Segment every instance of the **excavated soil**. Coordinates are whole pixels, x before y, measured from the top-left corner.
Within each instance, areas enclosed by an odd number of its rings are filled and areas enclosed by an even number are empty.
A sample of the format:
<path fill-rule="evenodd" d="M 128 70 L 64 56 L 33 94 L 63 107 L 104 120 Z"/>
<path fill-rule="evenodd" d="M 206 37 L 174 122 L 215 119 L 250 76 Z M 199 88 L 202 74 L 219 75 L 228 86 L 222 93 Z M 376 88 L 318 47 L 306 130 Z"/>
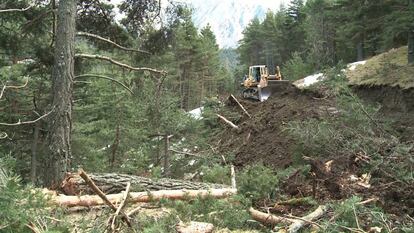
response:
<path fill-rule="evenodd" d="M 237 123 L 241 129 L 240 133 L 228 130 L 221 135 L 220 147 L 223 152 L 235 153 L 234 165 L 240 167 L 261 163 L 266 166 L 277 168 L 287 168 L 292 162 L 292 147 L 295 143 L 294 139 L 288 136 L 286 129 L 287 123 L 294 120 L 305 120 L 311 118 L 318 118 L 331 116 L 335 115 L 336 110 L 334 106 L 334 101 L 326 99 L 322 99 L 315 93 L 302 91 L 292 86 L 281 92 L 274 94 L 266 101 L 261 103 L 253 100 L 243 100 L 239 98 L 240 102 L 253 117 L 249 119 L 245 114 Z M 227 104 L 232 111 L 240 112 L 240 109 L 236 103 L 229 100 Z"/>
<path fill-rule="evenodd" d="M 303 158 L 295 156 L 294 149 L 297 142 L 286 131 L 290 121 L 328 118 L 337 116 L 338 112 L 334 99 L 320 97 L 318 93 L 300 90 L 293 86 L 273 95 L 266 101 L 261 103 L 256 101 L 239 99 L 240 103 L 244 106 L 251 115 L 251 119 L 242 112 L 237 103 L 229 98 L 227 102 L 227 110 L 242 114 L 241 119 L 231 119 L 239 126 L 240 130 L 225 130 L 217 137 L 220 152 L 224 154 L 235 154 L 233 164 L 240 168 L 256 164 L 261 164 L 278 170 L 286 168 L 293 164 L 295 159 L 300 159 L 303 163 Z M 319 159 L 310 159 L 305 162 L 311 165 L 311 175 L 306 176 L 299 170 L 285 180 L 281 187 L 283 195 L 293 198 L 307 197 L 311 196 L 323 203 L 333 200 L 341 200 L 355 195 L 362 196 L 364 200 L 374 198 L 376 203 L 383 207 L 387 212 L 402 216 L 407 214 L 414 215 L 414 186 L 395 180 L 385 173 L 372 174 L 370 188 L 363 187 L 356 181 L 350 181 L 351 176 L 361 177 L 364 165 L 356 159 L 356 155 L 333 155 L 329 158 Z M 292 209 L 279 206 L 279 210 L 275 212 L 296 212 Z M 326 165 L 329 160 L 333 161 L 331 168 L 327 172 Z"/>

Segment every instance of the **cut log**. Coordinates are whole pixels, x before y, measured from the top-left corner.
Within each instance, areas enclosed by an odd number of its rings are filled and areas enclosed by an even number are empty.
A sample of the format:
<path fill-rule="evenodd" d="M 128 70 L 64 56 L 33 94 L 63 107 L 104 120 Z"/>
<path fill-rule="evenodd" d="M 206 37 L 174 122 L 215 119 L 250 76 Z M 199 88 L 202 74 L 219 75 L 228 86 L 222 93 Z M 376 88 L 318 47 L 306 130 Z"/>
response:
<path fill-rule="evenodd" d="M 253 219 L 265 225 L 275 226 L 277 224 L 281 223 L 286 224 L 290 224 L 296 220 L 294 220 L 289 218 L 283 217 L 278 216 L 266 213 L 253 209 L 255 208 L 250 208 L 249 211 Z"/>
<path fill-rule="evenodd" d="M 194 190 L 162 190 L 158 191 L 138 192 L 130 192 L 128 202 L 135 203 L 140 202 L 144 202 L 157 201 L 163 199 L 180 200 L 184 200 L 193 199 L 198 197 L 203 198 L 209 197 L 220 198 L 225 198 L 230 196 L 236 194 L 237 190 L 235 189 L 226 188 L 224 189 Z M 68 207 L 81 206 L 85 206 L 87 207 L 101 205 L 107 204 L 97 195 L 69 196 L 63 195 L 60 195 L 52 197 L 51 202 L 58 205 Z M 120 203 L 124 196 L 123 192 L 118 194 L 109 194 L 105 197 L 112 203 Z"/>
<path fill-rule="evenodd" d="M 288 230 L 289 233 L 294 233 L 298 232 L 301 228 L 309 224 L 315 220 L 321 217 L 326 213 L 327 209 L 327 207 L 323 205 L 320 205 L 316 210 L 300 219 L 295 220 L 289 227 Z"/>
<path fill-rule="evenodd" d="M 176 229 L 178 233 L 209 233 L 213 232 L 214 228 L 214 225 L 210 223 L 198 222 L 193 221 L 187 224 L 180 222 L 181 223 L 177 224 Z"/>
<path fill-rule="evenodd" d="M 155 191 L 160 190 L 180 190 L 184 189 L 189 190 L 195 190 L 218 189 L 229 188 L 229 186 L 220 184 L 202 183 L 163 178 L 163 179 L 154 180 L 144 177 L 131 175 L 111 173 L 104 174 L 88 174 L 92 181 L 106 194 L 115 194 L 124 191 L 128 182 L 131 182 L 131 192 Z M 94 192 L 78 174 L 69 174 L 63 182 L 61 187 L 65 195 L 75 195 L 94 194 Z"/>

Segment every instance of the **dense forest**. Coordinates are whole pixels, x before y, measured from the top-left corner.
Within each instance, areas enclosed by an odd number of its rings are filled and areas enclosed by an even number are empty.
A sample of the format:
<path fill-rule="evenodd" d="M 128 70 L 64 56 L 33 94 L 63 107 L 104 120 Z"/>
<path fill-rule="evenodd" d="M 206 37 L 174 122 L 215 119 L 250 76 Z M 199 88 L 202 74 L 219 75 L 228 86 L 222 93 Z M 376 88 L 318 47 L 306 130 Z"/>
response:
<path fill-rule="evenodd" d="M 243 32 L 238 48 L 219 48 L 211 27 L 197 28 L 193 23 L 191 6 L 180 2 L 155 0 L 124 0 L 117 8 L 123 16 L 120 20 L 111 1 L 89 0 L 0 0 L 0 232 L 199 232 L 179 230 L 180 223 L 194 220 L 213 223 L 221 232 L 267 232 L 271 229 L 280 232 L 296 232 L 308 225 L 319 232 L 410 232 L 414 229 L 413 176 L 414 139 L 412 102 L 414 50 L 414 0 L 293 0 L 275 12 L 268 11 L 264 20 L 253 19 Z M 250 65 L 267 65 L 272 73 L 280 65 L 284 79 L 295 81 L 313 73 L 324 72 L 330 79 L 313 89 L 297 90 L 290 87 L 263 104 L 239 99 L 240 81 Z M 390 61 L 379 63 L 393 82 L 401 75 L 404 85 L 390 85 L 393 89 L 381 92 L 374 103 L 364 103 L 359 96 L 367 93 L 364 85 L 353 89 L 349 87 L 345 76 L 360 77 L 343 71 L 346 64 L 370 59 L 374 60 L 391 49 L 399 47 L 397 65 Z M 126 213 L 127 199 L 139 200 L 144 195 L 162 213 L 156 218 L 141 212 L 149 206 L 140 206 Z M 92 181 L 109 197 L 101 197 L 110 209 L 90 214 L 94 201 L 79 198 L 84 194 L 98 194 Z M 377 189 L 367 191 L 345 182 L 350 174 L 361 183 L 375 180 Z M 377 100 L 388 94 L 399 108 L 381 108 L 389 102 Z M 345 160 L 363 164 L 327 168 L 332 163 L 346 164 Z M 172 198 L 165 194 L 180 189 L 182 196 Z M 382 186 L 401 188 L 393 192 L 383 191 Z M 109 199 L 124 191 L 124 199 Z M 217 199 L 235 194 L 236 180 L 238 194 L 228 199 Z M 84 211 L 86 219 L 71 214 Z M 77 210 L 69 208 L 77 205 L 88 208 Z M 194 117 L 193 109 L 197 109 L 203 113 Z M 326 215 L 330 217 L 315 223 L 316 219 Z M 70 196 L 77 204 L 66 200 Z M 185 200 L 173 202 L 168 198 Z M 267 214 L 280 213 L 281 217 Z"/>
<path fill-rule="evenodd" d="M 299 0 L 293 0 L 287 7 L 283 7 L 277 12 L 268 12 L 263 22 L 255 18 L 245 30 L 243 38 L 238 49 L 241 64 L 249 65 L 260 64 L 266 64 L 270 67 L 283 64 L 285 76 L 292 80 L 302 78 L 306 75 L 337 64 L 341 62 L 348 63 L 356 61 L 361 61 L 390 49 L 409 44 L 410 50 L 408 57 L 409 61 L 413 63 L 413 37 L 412 32 L 414 17 L 412 5 L 412 1 L 402 0 L 381 1 L 321 0 L 311 0 L 307 1 Z"/>

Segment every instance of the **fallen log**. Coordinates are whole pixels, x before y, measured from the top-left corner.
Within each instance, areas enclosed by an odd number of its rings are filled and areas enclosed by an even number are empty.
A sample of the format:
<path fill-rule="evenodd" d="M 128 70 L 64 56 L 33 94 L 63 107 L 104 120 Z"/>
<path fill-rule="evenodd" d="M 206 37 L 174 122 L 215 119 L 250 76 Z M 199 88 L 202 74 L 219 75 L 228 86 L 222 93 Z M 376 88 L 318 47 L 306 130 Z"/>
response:
<path fill-rule="evenodd" d="M 154 180 L 144 177 L 124 174 L 108 173 L 103 174 L 88 174 L 90 178 L 100 190 L 101 190 L 106 194 L 114 194 L 119 193 L 125 190 L 128 182 L 131 183 L 131 192 L 157 191 L 160 190 L 180 190 L 184 189 L 189 190 L 199 190 L 218 189 L 229 188 L 229 186 L 220 184 L 203 183 L 163 178 L 163 179 Z M 80 174 L 68 174 L 61 186 L 63 192 L 67 195 L 75 195 L 94 194 L 94 192 L 79 175 Z"/>
<path fill-rule="evenodd" d="M 249 211 L 252 218 L 257 221 L 265 225 L 275 226 L 277 224 L 281 223 L 285 224 L 289 224 L 295 221 L 296 220 L 284 217 L 277 216 L 272 214 L 264 213 L 260 211 L 253 209 L 255 208 L 250 208 Z"/>
<path fill-rule="evenodd" d="M 203 198 L 209 197 L 220 198 L 225 198 L 230 196 L 236 194 L 237 190 L 229 188 L 222 189 L 196 190 L 162 190 L 158 191 L 138 192 L 130 192 L 129 195 L 128 202 L 132 203 L 143 202 L 157 201 L 162 199 L 179 200 L 184 200 L 193 199 L 198 197 Z M 88 207 L 107 204 L 97 195 L 70 196 L 62 195 L 58 195 L 51 198 L 51 202 L 58 205 L 66 207 L 83 206 Z M 118 194 L 109 194 L 105 196 L 112 204 L 118 203 L 122 201 L 124 194 L 120 193 Z"/>

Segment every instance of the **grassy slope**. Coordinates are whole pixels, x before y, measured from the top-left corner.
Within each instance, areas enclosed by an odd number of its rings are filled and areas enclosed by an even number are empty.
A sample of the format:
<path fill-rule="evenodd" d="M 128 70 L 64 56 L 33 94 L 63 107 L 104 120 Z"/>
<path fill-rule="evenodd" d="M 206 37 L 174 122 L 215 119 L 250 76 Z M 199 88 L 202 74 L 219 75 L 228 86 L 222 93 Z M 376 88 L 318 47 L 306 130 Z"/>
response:
<path fill-rule="evenodd" d="M 392 86 L 397 86 L 404 89 L 414 88 L 414 65 L 407 65 L 407 46 L 396 49 L 394 49 L 368 59 L 366 64 L 357 66 L 355 70 L 346 72 L 351 84 L 356 85 L 379 86 L 385 85 Z"/>

